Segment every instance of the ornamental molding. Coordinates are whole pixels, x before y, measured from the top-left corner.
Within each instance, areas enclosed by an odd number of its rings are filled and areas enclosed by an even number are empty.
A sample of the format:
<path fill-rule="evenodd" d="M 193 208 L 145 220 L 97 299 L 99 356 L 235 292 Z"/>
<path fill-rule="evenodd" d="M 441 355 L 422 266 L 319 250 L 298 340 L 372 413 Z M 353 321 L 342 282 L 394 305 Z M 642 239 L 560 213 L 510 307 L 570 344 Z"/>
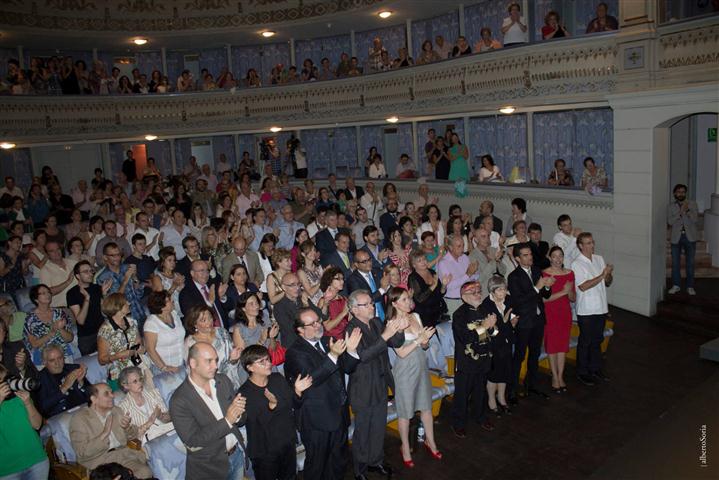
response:
<path fill-rule="evenodd" d="M 659 57 L 658 66 L 663 69 L 673 69 L 681 67 L 688 67 L 719 63 L 719 25 L 709 25 L 702 28 L 693 28 L 665 34 L 659 37 Z"/>

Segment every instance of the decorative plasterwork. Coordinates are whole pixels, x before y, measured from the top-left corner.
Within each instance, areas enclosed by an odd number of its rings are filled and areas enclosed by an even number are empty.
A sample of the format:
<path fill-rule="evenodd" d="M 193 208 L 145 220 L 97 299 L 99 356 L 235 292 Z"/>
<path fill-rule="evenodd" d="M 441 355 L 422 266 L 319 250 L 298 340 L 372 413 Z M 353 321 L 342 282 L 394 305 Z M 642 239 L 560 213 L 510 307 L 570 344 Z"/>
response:
<path fill-rule="evenodd" d="M 665 69 L 710 64 L 715 64 L 719 62 L 719 25 L 712 25 L 702 28 L 689 29 L 660 36 L 659 41 L 659 67 Z"/>
<path fill-rule="evenodd" d="M 31 2 L 4 0 L 0 16 L 0 25 L 53 30 L 136 32 L 180 31 L 217 29 L 300 20 L 359 9 L 377 4 L 384 0 L 248 0 L 242 1 L 216 0 L 38 0 Z"/>

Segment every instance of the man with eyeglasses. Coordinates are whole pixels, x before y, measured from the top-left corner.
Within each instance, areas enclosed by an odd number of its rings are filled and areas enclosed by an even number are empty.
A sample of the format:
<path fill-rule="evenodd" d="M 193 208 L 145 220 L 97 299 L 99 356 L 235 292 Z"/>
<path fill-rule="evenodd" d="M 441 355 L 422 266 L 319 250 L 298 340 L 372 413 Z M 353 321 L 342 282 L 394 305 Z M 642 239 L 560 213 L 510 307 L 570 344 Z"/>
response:
<path fill-rule="evenodd" d="M 388 388 L 394 390 L 395 386 L 389 362 L 388 347 L 399 348 L 405 343 L 404 331 L 408 325 L 406 320 L 395 318 L 384 323 L 376 316 L 374 300 L 368 290 L 356 290 L 349 296 L 348 303 L 352 316 L 345 331 L 351 336 L 356 335 L 358 330 L 363 334 L 356 351 L 360 362 L 350 375 L 349 386 L 350 401 L 355 418 L 355 427 L 353 437 L 353 451 L 354 473 L 356 480 L 366 480 L 368 472 L 378 473 L 387 477 L 392 476 L 392 469 L 384 463 L 384 443 L 387 414 L 387 402 Z"/>
<path fill-rule="evenodd" d="M 273 313 L 275 320 L 279 325 L 282 345 L 288 348 L 296 341 L 298 337 L 294 325 L 295 319 L 300 309 L 305 308 L 313 309 L 319 318 L 325 319 L 322 313 L 309 299 L 307 295 L 302 289 L 300 281 L 298 277 L 295 273 L 287 273 L 281 279 L 282 287 L 285 293 L 282 299 L 275 304 L 273 308 Z"/>
<path fill-rule="evenodd" d="M 377 271 L 373 269 L 373 263 L 371 255 L 364 249 L 359 249 L 355 256 L 355 269 L 349 276 L 346 281 L 347 291 L 352 292 L 358 290 L 365 290 L 370 293 L 372 300 L 375 305 L 375 313 L 382 321 L 384 318 L 383 297 L 389 285 L 389 276 L 381 276 L 381 270 Z"/>
<path fill-rule="evenodd" d="M 474 420 L 486 431 L 491 431 L 495 428 L 487 418 L 485 397 L 487 377 L 491 367 L 490 337 L 498 334 L 494 327 L 497 319 L 494 314 L 489 314 L 481 307 L 482 299 L 482 289 L 479 281 L 464 282 L 460 289 L 462 304 L 453 314 L 452 327 L 455 344 L 454 356 L 455 360 L 455 390 L 451 413 L 453 433 L 459 438 L 465 438 L 470 399 L 474 402 Z"/>
<path fill-rule="evenodd" d="M 213 284 L 210 280 L 210 270 L 208 262 L 200 259 L 192 262 L 190 268 L 190 278 L 186 281 L 185 286 L 180 292 L 179 297 L 179 303 L 183 315 L 187 315 L 193 306 L 205 303 L 212 310 L 213 320 L 214 327 L 230 327 L 227 311 L 224 304 L 227 300 L 226 293 L 228 286 L 226 283 L 221 283 Z"/>
<path fill-rule="evenodd" d="M 296 333 L 297 340 L 287 350 L 284 370 L 288 381 L 293 384 L 298 377 L 310 375 L 313 384 L 303 392 L 296 413 L 297 423 L 306 453 L 303 473 L 305 479 L 343 479 L 348 459 L 347 442 L 350 419 L 348 407 L 348 396 L 345 388 L 344 375 L 353 371 L 357 364 L 359 357 L 356 351 L 363 334 L 357 329 L 352 335 L 346 334 L 344 340 L 336 340 L 325 336 L 321 318 L 314 308 L 301 308 L 297 312 L 292 325 Z M 296 276 L 287 280 L 297 282 Z"/>
<path fill-rule="evenodd" d="M 97 352 L 97 333 L 104 320 L 101 309 L 101 302 L 103 297 L 109 290 L 112 284 L 111 280 L 107 279 L 102 287 L 94 282 L 94 276 L 95 272 L 88 260 L 82 260 L 74 266 L 73 271 L 77 284 L 66 293 L 67 304 L 76 319 L 78 330 L 78 346 L 82 355 L 88 355 Z"/>
<path fill-rule="evenodd" d="M 124 294 L 127 301 L 131 309 L 131 317 L 137 321 L 141 332 L 146 315 L 145 310 L 142 304 L 142 299 L 144 292 L 144 287 L 139 281 L 137 277 L 137 267 L 134 265 L 130 265 L 122 263 L 122 255 L 120 249 L 116 243 L 107 243 L 103 250 L 103 256 L 105 267 L 97 274 L 96 281 L 98 284 L 103 285 L 109 281 L 110 285 L 104 295 L 118 292 Z"/>

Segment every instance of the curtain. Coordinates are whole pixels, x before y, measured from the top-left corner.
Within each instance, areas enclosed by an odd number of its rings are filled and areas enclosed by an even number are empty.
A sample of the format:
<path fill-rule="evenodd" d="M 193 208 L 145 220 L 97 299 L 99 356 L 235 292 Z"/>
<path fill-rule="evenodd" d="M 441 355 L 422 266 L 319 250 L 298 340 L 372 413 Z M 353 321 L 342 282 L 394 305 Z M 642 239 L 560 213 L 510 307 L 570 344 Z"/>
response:
<path fill-rule="evenodd" d="M 613 160 L 613 114 L 611 109 L 593 109 L 586 110 L 540 113 L 534 114 L 533 120 L 535 178 L 544 183 L 548 177 L 556 159 L 561 158 L 565 160 L 567 166 L 572 172 L 576 184 L 578 184 L 584 169 L 583 160 L 588 156 L 593 157 L 597 165 L 605 168 L 612 184 Z"/>
<path fill-rule="evenodd" d="M 236 79 L 245 79 L 250 68 L 255 68 L 262 81 L 263 85 L 269 85 L 269 80 L 262 76 L 261 62 L 262 54 L 259 46 L 247 46 L 245 47 L 231 47 L 232 65 L 231 69 Z"/>
<path fill-rule="evenodd" d="M 429 19 L 416 21 L 412 22 L 412 55 L 416 60 L 420 55 L 422 50 L 421 45 L 425 40 L 429 40 L 434 46 L 434 40 L 436 36 L 441 35 L 447 43 L 454 44 L 459 34 L 459 23 L 458 12 L 450 12 L 450 13 Z"/>
<path fill-rule="evenodd" d="M 224 48 L 218 48 L 214 49 L 204 49 L 199 52 L 199 67 L 201 71 L 205 67 L 216 81 L 223 69 L 228 68 L 227 61 L 227 50 Z"/>
<path fill-rule="evenodd" d="M 258 69 L 263 85 L 270 85 L 270 75 L 273 67 L 278 64 L 282 64 L 286 70 L 290 65 L 290 50 L 288 42 L 261 46 L 261 73 Z"/>
<path fill-rule="evenodd" d="M 310 177 L 324 178 L 333 171 L 332 166 L 332 145 L 334 138 L 330 138 L 327 134 L 333 130 L 323 129 L 316 129 L 312 130 L 307 130 L 302 132 L 302 145 L 306 151 L 306 155 Z"/>
<path fill-rule="evenodd" d="M 147 157 L 153 157 L 158 168 L 163 175 L 168 175 L 172 173 L 172 165 L 170 143 L 169 141 L 154 141 L 145 143 Z"/>
<path fill-rule="evenodd" d="M 435 130 L 437 136 L 444 136 L 447 127 L 450 125 L 459 136 L 461 141 L 464 143 L 464 122 L 462 118 L 457 118 L 453 119 L 444 119 L 418 122 L 417 127 L 417 146 L 418 158 L 414 159 L 421 174 L 427 173 L 427 158 L 425 154 L 425 145 L 428 141 L 427 134 L 428 130 L 432 128 Z M 448 144 L 448 138 L 445 143 Z"/>
<path fill-rule="evenodd" d="M 535 0 L 534 5 L 534 33 L 531 32 L 531 24 L 530 27 L 530 42 L 535 40 L 540 42 L 543 38 L 541 30 L 544 25 L 544 18 L 547 13 L 553 10 L 559 14 L 561 19 L 561 23 L 569 23 L 563 14 L 563 4 L 562 0 Z M 567 26 L 568 30 L 570 27 L 568 24 Z"/>
<path fill-rule="evenodd" d="M 177 174 L 181 174 L 185 166 L 185 165 L 189 163 L 189 159 L 192 155 L 191 144 L 192 139 L 188 138 L 180 138 L 175 140 L 175 151 Z"/>
<path fill-rule="evenodd" d="M 587 26 L 596 16 L 596 7 L 598 2 L 594 0 L 574 0 L 575 4 L 575 36 L 585 34 Z M 603 0 L 608 6 L 608 15 L 618 18 L 618 0 Z"/>
<path fill-rule="evenodd" d="M 356 54 L 361 65 L 365 66 L 368 59 L 368 54 L 373 45 L 373 41 L 375 37 L 381 38 L 383 46 L 388 52 L 391 59 L 398 57 L 399 48 L 406 46 L 406 28 L 404 24 L 383 28 L 355 33 L 355 38 Z"/>
<path fill-rule="evenodd" d="M 526 115 L 508 115 L 470 118 L 469 123 L 469 134 L 470 165 L 477 174 L 481 167 L 480 156 L 490 153 L 503 175 L 508 176 L 514 166 L 523 167 L 527 166 L 527 120 Z"/>
<path fill-rule="evenodd" d="M 485 0 L 479 3 L 465 7 L 465 36 L 472 47 L 474 52 L 474 44 L 480 40 L 481 36 L 480 32 L 482 27 L 489 27 L 492 31 L 492 37 L 502 42 L 502 35 L 500 31 L 503 19 L 508 16 L 507 9 L 508 3 L 504 0 Z"/>
<path fill-rule="evenodd" d="M 337 36 L 327 37 L 308 40 L 303 40 L 295 42 L 295 51 L 298 70 L 301 71 L 304 60 L 308 58 L 312 60 L 315 66 L 319 68 L 322 58 L 327 57 L 333 69 L 338 65 L 341 53 L 346 53 L 351 56 L 351 40 L 349 35 L 341 35 Z"/>
<path fill-rule="evenodd" d="M 211 137 L 214 161 L 213 170 L 216 169 L 221 154 L 225 154 L 230 165 L 234 165 L 236 163 L 240 163 L 235 161 L 236 156 L 234 139 L 234 135 L 223 135 L 219 136 L 215 136 Z"/>
<path fill-rule="evenodd" d="M 32 183 L 32 166 L 30 148 L 16 148 L 11 150 L 0 150 L 0 176 L 4 179 L 5 176 L 12 176 L 15 180 L 16 184 L 22 189 L 26 196 Z"/>
<path fill-rule="evenodd" d="M 175 51 L 166 51 L 167 74 L 170 86 L 173 91 L 176 89 L 177 84 L 177 80 L 181 73 L 184 68 L 184 53 Z"/>
<path fill-rule="evenodd" d="M 152 77 L 152 72 L 155 70 L 162 72 L 162 57 L 161 52 L 157 51 L 153 52 L 140 52 L 135 55 L 135 65 L 139 70 L 141 74 L 146 74 L 149 83 Z"/>

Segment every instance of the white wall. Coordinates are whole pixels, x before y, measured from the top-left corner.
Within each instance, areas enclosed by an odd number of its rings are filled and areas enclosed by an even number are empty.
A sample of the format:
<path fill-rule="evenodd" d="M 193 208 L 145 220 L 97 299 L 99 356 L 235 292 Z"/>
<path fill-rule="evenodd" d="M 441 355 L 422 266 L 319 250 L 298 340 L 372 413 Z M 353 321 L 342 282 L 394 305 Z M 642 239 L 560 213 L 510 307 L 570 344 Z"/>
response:
<path fill-rule="evenodd" d="M 703 211 L 711 207 L 711 196 L 715 191 L 715 184 L 717 164 L 717 142 L 708 142 L 708 128 L 717 128 L 717 114 L 702 114 L 691 118 L 694 126 L 692 138 L 693 142 L 692 148 L 693 156 L 695 161 L 694 180 L 695 198 L 697 202 L 699 211 Z"/>

